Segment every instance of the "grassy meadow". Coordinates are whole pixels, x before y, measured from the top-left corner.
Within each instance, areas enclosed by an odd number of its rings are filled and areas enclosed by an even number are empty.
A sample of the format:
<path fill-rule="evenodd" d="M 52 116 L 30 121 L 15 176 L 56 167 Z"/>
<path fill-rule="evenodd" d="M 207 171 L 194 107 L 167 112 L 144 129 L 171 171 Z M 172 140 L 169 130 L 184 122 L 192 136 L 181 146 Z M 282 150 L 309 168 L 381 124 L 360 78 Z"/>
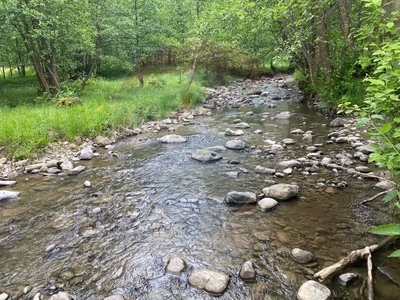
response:
<path fill-rule="evenodd" d="M 12 78 L 0 79 L 0 84 L 2 91 L 0 95 L 0 155 L 17 160 L 33 157 L 46 147 L 51 142 L 63 140 L 71 141 L 76 136 L 92 138 L 101 134 L 106 135 L 120 126 L 134 127 L 144 121 L 160 119 L 166 117 L 168 112 L 185 107 L 192 107 L 201 101 L 203 93 L 201 86 L 201 78 L 196 78 L 192 84 L 189 91 L 185 91 L 188 75 L 170 71 L 162 73 L 145 73 L 145 84 L 143 88 L 138 88 L 139 82 L 136 77 L 96 77 L 89 80 L 84 91 L 81 91 L 80 81 L 63 84 L 63 92 L 55 97 L 38 96 L 36 79 L 31 73 L 24 78 Z M 82 99 L 84 105 L 75 105 L 67 107 L 58 107 L 57 102 L 67 97 L 78 97 Z"/>

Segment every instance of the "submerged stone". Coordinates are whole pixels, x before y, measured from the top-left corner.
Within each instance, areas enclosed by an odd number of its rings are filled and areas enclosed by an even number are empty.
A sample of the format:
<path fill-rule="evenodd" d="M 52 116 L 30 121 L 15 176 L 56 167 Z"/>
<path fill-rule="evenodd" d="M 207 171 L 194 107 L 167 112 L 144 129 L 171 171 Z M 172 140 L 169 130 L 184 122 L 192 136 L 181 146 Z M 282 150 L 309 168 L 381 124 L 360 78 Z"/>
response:
<path fill-rule="evenodd" d="M 221 272 L 204 269 L 205 270 L 200 270 L 195 272 L 191 275 L 189 279 L 189 283 L 194 287 L 201 290 L 205 290 L 208 293 L 214 296 L 218 296 L 223 294 L 227 288 L 229 283 L 229 276 Z"/>

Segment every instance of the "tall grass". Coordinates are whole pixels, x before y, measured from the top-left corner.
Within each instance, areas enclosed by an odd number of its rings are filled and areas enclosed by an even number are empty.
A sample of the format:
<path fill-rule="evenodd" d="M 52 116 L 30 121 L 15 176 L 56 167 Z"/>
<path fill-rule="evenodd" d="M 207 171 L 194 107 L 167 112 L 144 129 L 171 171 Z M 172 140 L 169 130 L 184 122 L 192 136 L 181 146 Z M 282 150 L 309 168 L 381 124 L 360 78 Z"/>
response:
<path fill-rule="evenodd" d="M 55 99 L 38 98 L 36 94 L 36 86 L 21 84 L 19 88 L 15 88 L 15 84 L 19 81 L 4 84 L 4 80 L 0 82 L 6 92 L 0 103 L 0 151 L 16 160 L 32 157 L 51 142 L 61 140 L 72 140 L 76 136 L 92 138 L 101 134 L 107 135 L 116 128 L 123 126 L 133 127 L 144 121 L 155 120 L 166 117 L 168 112 L 179 109 L 184 106 L 190 107 L 202 100 L 202 89 L 199 83 L 195 81 L 188 92 L 184 91 L 186 80 L 179 81 L 179 74 L 151 74 L 145 77 L 145 86 L 139 90 L 137 79 L 131 77 L 109 80 L 102 78 L 91 79 L 87 85 L 85 91 L 81 91 L 78 84 L 70 84 L 64 87 L 64 92 Z M 79 96 L 83 101 L 83 105 L 78 105 L 67 107 L 57 107 L 57 102 L 62 97 Z"/>

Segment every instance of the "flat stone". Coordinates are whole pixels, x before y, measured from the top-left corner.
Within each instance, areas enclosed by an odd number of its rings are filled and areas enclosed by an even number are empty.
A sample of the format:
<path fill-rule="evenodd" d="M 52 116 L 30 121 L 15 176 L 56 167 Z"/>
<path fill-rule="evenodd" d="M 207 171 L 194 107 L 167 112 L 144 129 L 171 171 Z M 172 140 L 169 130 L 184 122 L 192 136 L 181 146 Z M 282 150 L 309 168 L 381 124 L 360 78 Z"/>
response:
<path fill-rule="evenodd" d="M 256 203 L 257 199 L 256 194 L 252 192 L 241 192 L 234 191 L 230 192 L 225 196 L 224 201 L 229 205 L 234 205 L 251 204 Z"/>
<path fill-rule="evenodd" d="M 73 176 L 77 175 L 85 170 L 86 170 L 86 166 L 81 166 L 83 165 L 79 166 L 78 166 L 69 171 L 68 174 L 69 176 Z"/>
<path fill-rule="evenodd" d="M 305 282 L 299 289 L 297 293 L 297 300 L 328 300 L 331 296 L 331 292 L 328 288 L 321 284 L 315 281 L 311 280 Z"/>
<path fill-rule="evenodd" d="M 395 184 L 389 181 L 381 181 L 377 183 L 376 182 L 375 187 L 376 187 L 380 189 L 387 190 L 391 189 L 395 187 Z"/>
<path fill-rule="evenodd" d="M 261 166 L 257 165 L 254 170 L 256 173 L 261 174 L 268 175 L 272 175 L 276 173 L 276 170 L 274 169 L 269 168 L 265 168 Z"/>
<path fill-rule="evenodd" d="M 211 151 L 207 149 L 198 149 L 191 155 L 192 159 L 203 162 L 210 162 L 220 160 L 222 157 L 218 154 L 215 152 Z"/>
<path fill-rule="evenodd" d="M 260 210 L 264 212 L 269 211 L 270 211 L 275 208 L 278 204 L 278 203 L 275 199 L 269 198 L 263 198 L 257 203 Z"/>
<path fill-rule="evenodd" d="M 8 299 L 9 295 L 5 293 L 1 293 L 0 296 L 0 300 L 4 300 Z"/>
<path fill-rule="evenodd" d="M 245 129 L 250 128 L 250 125 L 249 124 L 245 122 L 242 122 L 235 125 L 236 128 Z"/>
<path fill-rule="evenodd" d="M 157 139 L 157 141 L 161 142 L 162 143 L 183 143 L 187 142 L 187 138 L 183 137 L 182 136 L 173 134 L 174 135 L 167 135 L 163 137 Z"/>
<path fill-rule="evenodd" d="M 62 163 L 61 164 L 60 166 L 61 170 L 65 171 L 69 171 L 73 169 L 74 167 L 73 163 L 70 161 L 66 161 Z"/>
<path fill-rule="evenodd" d="M 274 119 L 283 120 L 290 119 L 291 117 L 291 113 L 289 111 L 286 111 L 282 112 L 277 115 L 276 115 Z"/>
<path fill-rule="evenodd" d="M 298 135 L 303 134 L 304 134 L 304 131 L 301 129 L 294 129 L 290 131 L 290 134 L 300 134 Z"/>
<path fill-rule="evenodd" d="M 286 145 L 290 145 L 295 144 L 295 141 L 293 139 L 287 138 L 285 139 L 284 140 L 283 138 L 282 143 Z"/>
<path fill-rule="evenodd" d="M 111 144 L 112 142 L 109 138 L 102 136 L 97 136 L 94 140 L 93 142 L 99 146 L 102 147 L 104 147 Z"/>
<path fill-rule="evenodd" d="M 297 160 L 286 160 L 288 161 L 283 161 L 279 162 L 279 166 L 280 165 L 286 168 L 301 167 L 302 165 L 302 163 Z"/>
<path fill-rule="evenodd" d="M 236 140 L 231 140 L 226 143 L 226 148 L 234 150 L 241 150 L 245 148 L 246 146 L 245 142 L 244 141 L 235 139 Z"/>
<path fill-rule="evenodd" d="M 367 173 L 371 171 L 367 166 L 358 166 L 354 168 L 356 169 L 355 170 L 362 173 Z"/>
<path fill-rule="evenodd" d="M 270 233 L 272 232 L 268 231 L 263 231 L 259 232 L 253 232 L 253 235 L 260 241 L 270 241 Z"/>
<path fill-rule="evenodd" d="M 225 131 L 225 135 L 228 136 L 240 136 L 244 135 L 244 134 L 243 130 L 239 129 L 237 130 L 233 130 L 229 128 L 228 127 Z"/>
<path fill-rule="evenodd" d="M 211 295 L 216 296 L 222 295 L 227 288 L 229 283 L 229 276 L 221 272 L 204 269 L 204 270 L 195 271 L 189 278 L 189 283 L 194 287 L 201 290 L 204 290 Z"/>
<path fill-rule="evenodd" d="M 112 295 L 105 298 L 102 300 L 124 300 L 126 299 L 123 295 L 119 294 L 114 294 L 116 295 Z"/>
<path fill-rule="evenodd" d="M 50 299 L 51 300 L 73 300 L 74 298 L 66 292 L 59 292 L 56 294 L 51 296 Z"/>
<path fill-rule="evenodd" d="M 252 261 L 246 261 L 242 266 L 239 273 L 240 278 L 244 281 L 253 281 L 256 277 L 256 273 Z"/>
<path fill-rule="evenodd" d="M 94 155 L 94 150 L 93 152 L 92 146 L 87 146 L 80 150 L 79 158 L 82 160 L 89 160 L 93 159 Z"/>
<path fill-rule="evenodd" d="M 0 179 L 0 186 L 11 186 L 16 184 L 18 182 L 14 181 L 7 181 L 9 180 L 5 181 L 1 181 Z"/>
<path fill-rule="evenodd" d="M 4 190 L 0 190 L 0 202 L 7 201 L 13 201 L 18 200 L 19 196 L 20 196 L 20 192 L 10 191 Z"/>
<path fill-rule="evenodd" d="M 25 169 L 26 172 L 30 172 L 36 169 L 40 169 L 44 164 L 45 166 L 45 163 L 37 163 L 39 164 L 34 164 L 26 166 Z"/>
<path fill-rule="evenodd" d="M 184 270 L 186 266 L 185 262 L 180 258 L 178 257 L 174 257 L 169 260 L 166 270 L 168 272 L 175 275 L 180 275 Z"/>

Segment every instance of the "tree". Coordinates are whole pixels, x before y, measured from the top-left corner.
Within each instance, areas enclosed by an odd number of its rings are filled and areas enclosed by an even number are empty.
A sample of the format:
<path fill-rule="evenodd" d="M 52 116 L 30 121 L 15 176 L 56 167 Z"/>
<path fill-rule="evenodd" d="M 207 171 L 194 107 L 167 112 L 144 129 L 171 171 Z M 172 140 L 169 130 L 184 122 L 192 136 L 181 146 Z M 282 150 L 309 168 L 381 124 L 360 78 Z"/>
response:
<path fill-rule="evenodd" d="M 7 23 L 13 26 L 20 36 L 34 68 L 38 81 L 40 91 L 50 94 L 55 94 L 61 90 L 61 85 L 59 72 L 60 66 L 67 74 L 71 68 L 69 63 L 73 60 L 71 55 L 90 47 L 91 35 L 88 20 L 88 1 L 44 0 L 10 0 L 3 3 L 0 7 L 0 13 Z"/>

